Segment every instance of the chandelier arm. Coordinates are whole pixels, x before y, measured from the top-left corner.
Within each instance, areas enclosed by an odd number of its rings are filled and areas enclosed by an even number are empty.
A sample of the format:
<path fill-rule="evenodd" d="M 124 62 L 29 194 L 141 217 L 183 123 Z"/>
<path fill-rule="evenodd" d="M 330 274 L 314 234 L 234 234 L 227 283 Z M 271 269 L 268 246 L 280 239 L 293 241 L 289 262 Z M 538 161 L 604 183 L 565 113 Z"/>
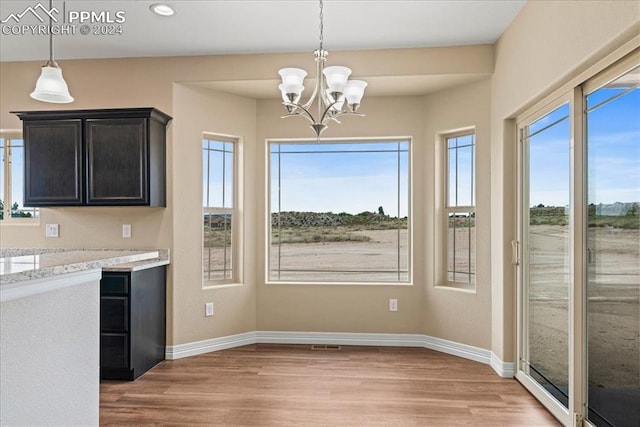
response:
<path fill-rule="evenodd" d="M 334 120 L 337 123 L 341 124 L 341 122 L 336 118 L 343 116 L 352 116 L 365 117 L 366 115 L 362 113 L 347 111 L 341 111 L 336 113 L 332 116 L 327 117 L 323 122 L 323 123 L 330 120 Z"/>
<path fill-rule="evenodd" d="M 343 111 L 345 112 L 341 112 L 335 115 L 335 117 L 346 116 L 352 116 L 365 117 L 366 115 L 362 113 L 349 111 Z"/>
<path fill-rule="evenodd" d="M 293 110 L 298 112 L 297 113 L 293 113 L 283 116 L 284 117 L 300 116 L 304 117 L 308 120 L 309 120 L 311 124 L 316 124 L 315 118 L 313 116 L 308 109 L 301 105 L 297 104 L 287 103 L 283 103 L 286 105 L 292 106 L 296 109 Z"/>
<path fill-rule="evenodd" d="M 316 72 L 317 78 L 314 86 L 314 90 L 312 94 L 306 103 L 302 104 L 307 110 L 312 104 L 318 95 L 321 96 L 323 92 L 322 89 L 324 81 L 324 73 L 323 75 L 324 63 L 327 56 L 327 52 L 321 49 L 314 51 L 315 60 L 317 64 L 316 67 Z"/>
<path fill-rule="evenodd" d="M 324 112 L 321 117 L 320 123 L 325 124 L 328 120 L 338 116 L 342 114 L 341 113 L 340 111 L 330 116 L 327 114 L 330 114 L 331 110 L 331 108 L 339 101 L 335 101 L 333 102 L 327 106 Z"/>

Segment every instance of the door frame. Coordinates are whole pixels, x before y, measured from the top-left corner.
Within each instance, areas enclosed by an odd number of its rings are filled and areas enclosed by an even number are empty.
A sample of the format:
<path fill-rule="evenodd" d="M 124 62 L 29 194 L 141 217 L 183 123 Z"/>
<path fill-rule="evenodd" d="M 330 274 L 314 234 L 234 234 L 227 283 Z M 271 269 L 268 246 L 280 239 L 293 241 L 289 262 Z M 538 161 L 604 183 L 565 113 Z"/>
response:
<path fill-rule="evenodd" d="M 528 293 L 528 284 L 525 273 L 529 267 L 529 254 L 527 240 L 529 225 L 529 165 L 528 161 L 529 155 L 527 140 L 527 126 L 565 104 L 569 104 L 570 136 L 569 147 L 570 151 L 571 177 L 574 167 L 573 147 L 575 139 L 574 134 L 572 115 L 575 107 L 573 98 L 566 93 L 541 106 L 537 107 L 516 118 L 517 146 L 517 244 L 519 248 L 519 256 L 517 268 L 516 296 L 517 300 L 517 330 L 516 379 L 531 393 L 560 421 L 565 425 L 570 425 L 571 418 L 572 374 L 571 350 L 572 346 L 571 338 L 573 327 L 572 322 L 571 285 L 569 289 L 568 337 L 569 349 L 568 355 L 569 401 L 569 409 L 552 396 L 549 392 L 530 376 L 523 360 L 528 360 L 528 344 L 525 339 L 529 334 L 527 318 L 528 308 L 525 298 Z M 569 233 L 569 248 L 573 248 L 572 226 L 573 222 L 573 208 L 570 212 Z M 573 265 L 570 250 L 570 282 L 574 283 Z M 573 180 L 570 179 L 570 199 L 573 204 Z"/>
<path fill-rule="evenodd" d="M 640 37 L 636 39 L 590 68 L 535 105 L 516 117 L 517 165 L 517 196 L 516 201 L 517 227 L 514 245 L 514 262 L 517 266 L 516 283 L 516 317 L 517 321 L 516 338 L 516 379 L 542 403 L 559 421 L 568 426 L 594 426 L 587 420 L 588 408 L 587 288 L 587 240 L 588 166 L 585 116 L 586 112 L 585 96 L 626 73 L 640 64 Z M 528 350 L 524 337 L 528 337 L 528 325 L 525 321 L 529 311 L 524 299 L 528 291 L 524 273 L 528 267 L 528 251 L 526 244 L 529 222 L 528 196 L 529 192 L 528 173 L 528 148 L 524 143 L 524 128 L 565 103 L 569 103 L 570 115 L 570 172 L 569 255 L 571 282 L 569 287 L 568 318 L 569 345 L 568 352 L 568 380 L 569 393 L 567 409 L 528 374 L 522 358 Z"/>

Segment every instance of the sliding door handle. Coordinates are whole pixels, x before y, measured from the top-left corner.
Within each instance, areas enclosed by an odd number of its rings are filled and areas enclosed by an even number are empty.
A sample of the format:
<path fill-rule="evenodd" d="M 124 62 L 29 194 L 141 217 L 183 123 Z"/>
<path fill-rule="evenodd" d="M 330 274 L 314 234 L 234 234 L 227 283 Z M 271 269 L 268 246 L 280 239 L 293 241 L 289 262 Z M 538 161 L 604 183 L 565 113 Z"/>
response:
<path fill-rule="evenodd" d="M 511 263 L 514 265 L 519 265 L 520 256 L 519 251 L 519 243 L 516 239 L 511 241 L 512 249 L 512 258 Z"/>

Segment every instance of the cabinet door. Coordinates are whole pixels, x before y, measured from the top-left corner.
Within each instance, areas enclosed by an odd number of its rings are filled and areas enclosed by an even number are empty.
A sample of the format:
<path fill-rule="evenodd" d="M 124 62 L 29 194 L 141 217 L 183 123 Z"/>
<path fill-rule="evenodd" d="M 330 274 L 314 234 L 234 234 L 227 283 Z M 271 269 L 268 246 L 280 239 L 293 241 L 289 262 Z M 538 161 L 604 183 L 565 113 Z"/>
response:
<path fill-rule="evenodd" d="M 24 121 L 25 162 L 25 187 L 24 206 L 78 205 L 82 203 L 83 188 L 82 183 L 82 120 L 43 120 L 41 121 Z"/>
<path fill-rule="evenodd" d="M 100 328 L 101 332 L 128 332 L 129 326 L 129 304 L 127 296 L 102 296 L 100 306 Z"/>
<path fill-rule="evenodd" d="M 100 368 L 119 368 L 124 369 L 129 368 L 129 336 L 125 333 L 101 333 L 100 340 Z"/>
<path fill-rule="evenodd" d="M 87 180 L 87 203 L 97 205 L 144 205 L 149 203 L 148 192 L 148 173 L 147 118 L 132 118 L 130 119 L 92 119 L 86 120 Z"/>

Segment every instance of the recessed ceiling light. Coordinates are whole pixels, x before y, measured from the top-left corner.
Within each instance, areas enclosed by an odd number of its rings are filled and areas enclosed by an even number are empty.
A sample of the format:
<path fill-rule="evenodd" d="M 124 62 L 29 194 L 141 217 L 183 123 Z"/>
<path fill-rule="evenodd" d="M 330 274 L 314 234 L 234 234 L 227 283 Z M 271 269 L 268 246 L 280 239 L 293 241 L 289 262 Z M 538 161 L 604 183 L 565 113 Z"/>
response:
<path fill-rule="evenodd" d="M 150 6 L 150 10 L 155 13 L 162 16 L 171 16 L 175 14 L 175 10 L 170 6 L 165 4 L 154 4 Z"/>

